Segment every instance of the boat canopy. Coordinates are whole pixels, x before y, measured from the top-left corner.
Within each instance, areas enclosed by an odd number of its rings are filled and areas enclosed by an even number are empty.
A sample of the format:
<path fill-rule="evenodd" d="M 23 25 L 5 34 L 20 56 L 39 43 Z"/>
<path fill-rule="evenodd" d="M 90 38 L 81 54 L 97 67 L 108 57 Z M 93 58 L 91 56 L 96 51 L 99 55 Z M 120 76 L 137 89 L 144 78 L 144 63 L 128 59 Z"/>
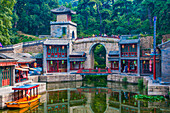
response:
<path fill-rule="evenodd" d="M 26 84 L 24 85 L 12 88 L 12 90 L 29 90 L 40 86 L 37 84 Z"/>

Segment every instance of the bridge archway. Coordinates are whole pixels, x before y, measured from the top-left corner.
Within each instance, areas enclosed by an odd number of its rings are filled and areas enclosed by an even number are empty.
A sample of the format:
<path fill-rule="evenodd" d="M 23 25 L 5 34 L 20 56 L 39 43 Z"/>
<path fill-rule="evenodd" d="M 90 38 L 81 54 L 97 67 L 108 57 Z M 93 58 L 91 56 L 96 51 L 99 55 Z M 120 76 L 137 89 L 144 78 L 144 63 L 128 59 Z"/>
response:
<path fill-rule="evenodd" d="M 93 53 L 93 49 L 99 44 L 103 45 L 106 51 L 106 66 L 109 67 L 110 67 L 111 64 L 108 61 L 108 53 L 111 51 L 117 51 L 119 50 L 118 43 L 120 39 L 113 38 L 103 37 L 87 37 L 89 38 L 84 38 L 75 40 L 73 43 L 73 52 L 85 52 L 86 54 L 86 60 L 83 65 L 83 66 L 85 69 L 94 68 L 94 61 L 93 57 L 94 58 L 93 54 L 90 53 Z"/>
<path fill-rule="evenodd" d="M 102 45 L 104 48 L 104 50 L 101 56 L 105 56 L 104 57 L 104 62 L 105 64 L 102 65 L 106 65 L 106 60 L 107 50 L 105 46 L 105 44 L 99 43 L 94 43 L 94 45 L 93 43 L 89 49 L 90 61 L 91 66 L 90 64 L 91 67 L 89 67 L 93 69 L 95 65 L 94 63 L 95 59 L 94 51 L 97 46 Z M 103 55 L 103 54 L 104 54 L 105 55 Z"/>

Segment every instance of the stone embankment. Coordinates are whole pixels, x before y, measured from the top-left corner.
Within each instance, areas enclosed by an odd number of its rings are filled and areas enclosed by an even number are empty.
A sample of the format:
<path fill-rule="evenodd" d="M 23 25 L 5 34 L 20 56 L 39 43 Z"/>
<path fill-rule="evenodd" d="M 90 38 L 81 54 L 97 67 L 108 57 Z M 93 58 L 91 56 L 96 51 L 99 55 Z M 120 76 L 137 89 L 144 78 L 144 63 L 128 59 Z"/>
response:
<path fill-rule="evenodd" d="M 58 82 L 73 81 L 81 81 L 82 80 L 82 76 L 81 75 L 71 74 L 53 74 L 53 75 L 39 76 L 39 81 L 42 82 Z"/>

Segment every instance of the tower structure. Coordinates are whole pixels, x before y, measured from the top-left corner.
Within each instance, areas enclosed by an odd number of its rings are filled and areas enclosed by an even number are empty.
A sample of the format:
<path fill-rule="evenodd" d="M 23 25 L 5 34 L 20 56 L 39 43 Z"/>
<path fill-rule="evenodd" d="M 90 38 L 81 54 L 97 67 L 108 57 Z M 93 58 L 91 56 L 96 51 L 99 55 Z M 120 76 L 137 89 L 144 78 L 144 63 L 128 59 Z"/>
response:
<path fill-rule="evenodd" d="M 63 6 L 60 7 L 55 9 L 52 9 L 51 12 L 56 15 L 56 21 L 52 22 L 50 22 L 51 26 L 51 37 L 56 38 L 71 39 L 76 39 L 77 37 L 77 24 L 71 21 L 71 15 L 72 15 L 77 13 L 73 11 L 69 8 L 67 8 Z"/>

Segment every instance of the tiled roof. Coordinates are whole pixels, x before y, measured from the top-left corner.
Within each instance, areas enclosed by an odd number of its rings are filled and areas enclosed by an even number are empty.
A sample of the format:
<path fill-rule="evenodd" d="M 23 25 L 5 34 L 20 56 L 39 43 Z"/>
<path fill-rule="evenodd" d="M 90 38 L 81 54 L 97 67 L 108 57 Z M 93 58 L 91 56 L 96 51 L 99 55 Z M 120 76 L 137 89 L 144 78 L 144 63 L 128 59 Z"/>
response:
<path fill-rule="evenodd" d="M 49 39 L 45 41 L 44 44 L 47 45 L 68 45 L 69 41 L 70 40 L 60 39 Z"/>
<path fill-rule="evenodd" d="M 85 52 L 74 52 L 69 55 L 70 56 L 84 56 L 85 54 Z"/>
<path fill-rule="evenodd" d="M 140 39 L 129 39 L 127 40 L 120 40 L 119 44 L 125 44 L 138 43 L 140 42 Z"/>
<path fill-rule="evenodd" d="M 53 9 L 50 11 L 56 14 L 60 14 L 67 13 L 75 14 L 77 13 L 73 11 L 69 8 L 64 7 L 66 6 L 61 6 L 58 8 Z"/>
<path fill-rule="evenodd" d="M 43 58 L 43 54 L 41 53 L 33 53 L 31 58 Z"/>
<path fill-rule="evenodd" d="M 33 57 L 28 53 L 0 53 L 0 55 L 3 55 L 9 58 L 14 59 L 19 61 L 16 61 L 20 63 L 25 62 L 32 62 L 36 60 L 30 57 Z"/>
<path fill-rule="evenodd" d="M 108 53 L 109 56 L 114 55 L 119 55 L 119 51 L 109 51 L 109 55 Z"/>
<path fill-rule="evenodd" d="M 164 44 L 159 44 L 158 47 L 162 49 L 163 48 L 169 47 L 170 45 L 170 39 L 169 41 L 162 43 Z"/>

